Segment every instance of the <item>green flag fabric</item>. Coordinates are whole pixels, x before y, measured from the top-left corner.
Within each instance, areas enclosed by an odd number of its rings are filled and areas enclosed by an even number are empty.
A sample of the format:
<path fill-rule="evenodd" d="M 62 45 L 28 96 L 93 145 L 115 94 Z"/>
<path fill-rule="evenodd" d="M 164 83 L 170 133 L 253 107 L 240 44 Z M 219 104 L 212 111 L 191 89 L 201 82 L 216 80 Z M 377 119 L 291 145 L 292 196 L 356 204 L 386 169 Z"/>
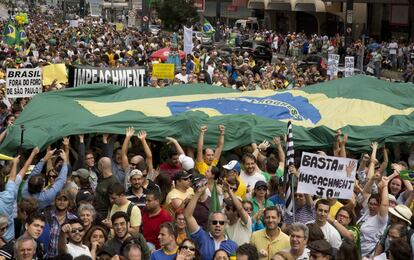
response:
<path fill-rule="evenodd" d="M 414 135 L 414 84 L 392 83 L 365 76 L 355 76 L 350 78 L 335 80 L 299 89 L 280 91 L 265 90 L 241 92 L 232 89 L 204 84 L 186 85 L 178 85 L 160 89 L 145 87 L 137 87 L 125 88 L 103 84 L 98 84 L 38 94 L 30 101 L 13 126 L 9 128 L 7 136 L 0 147 L 0 153 L 14 155 L 20 143 L 20 126 L 25 125 L 24 147 L 44 147 L 65 136 L 86 133 L 111 133 L 124 134 L 126 128 L 130 126 L 147 131 L 149 140 L 164 141 L 166 136 L 173 136 L 183 145 L 196 147 L 200 126 L 207 125 L 208 130 L 205 136 L 205 146 L 215 147 L 219 133 L 218 126 L 223 123 L 226 127 L 224 150 L 272 139 L 273 136 L 285 134 L 287 121 L 291 120 L 293 125 L 295 149 L 331 149 L 338 128 L 348 135 L 347 148 L 353 151 L 366 151 L 372 141 L 385 142 L 401 142 L 412 139 Z"/>
<path fill-rule="evenodd" d="M 210 202 L 209 214 L 220 211 L 221 210 L 220 205 L 220 203 L 217 188 L 216 181 L 214 181 L 214 182 L 211 193 Z"/>
<path fill-rule="evenodd" d="M 4 28 L 3 37 L 3 41 L 9 46 L 14 46 L 16 42 L 17 34 L 15 26 L 12 20 L 10 18 Z"/>

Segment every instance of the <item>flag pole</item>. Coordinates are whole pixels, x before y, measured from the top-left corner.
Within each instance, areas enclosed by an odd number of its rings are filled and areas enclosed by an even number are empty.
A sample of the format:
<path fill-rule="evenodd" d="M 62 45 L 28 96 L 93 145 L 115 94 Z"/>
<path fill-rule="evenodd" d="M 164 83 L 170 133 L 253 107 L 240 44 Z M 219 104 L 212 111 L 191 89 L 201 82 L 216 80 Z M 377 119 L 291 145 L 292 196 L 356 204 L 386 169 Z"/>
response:
<path fill-rule="evenodd" d="M 294 188 L 293 180 L 294 178 L 289 170 L 289 166 L 294 164 L 294 150 L 293 137 L 292 124 L 290 120 L 287 125 L 286 151 L 285 167 L 284 180 L 284 185 L 286 193 L 286 210 L 292 214 L 293 216 L 293 222 L 297 221 L 296 220 L 295 215 Z"/>

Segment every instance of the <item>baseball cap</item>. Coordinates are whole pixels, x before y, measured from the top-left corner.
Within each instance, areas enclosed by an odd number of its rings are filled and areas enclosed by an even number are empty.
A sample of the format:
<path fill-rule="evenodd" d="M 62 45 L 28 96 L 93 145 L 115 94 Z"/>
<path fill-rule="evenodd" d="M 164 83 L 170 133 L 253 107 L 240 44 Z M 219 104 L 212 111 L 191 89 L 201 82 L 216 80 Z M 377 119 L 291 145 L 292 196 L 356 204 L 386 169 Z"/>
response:
<path fill-rule="evenodd" d="M 142 171 L 138 170 L 139 169 L 136 169 L 132 170 L 129 174 L 129 178 L 134 177 L 132 176 L 138 175 L 139 177 L 143 177 L 143 175 Z"/>
<path fill-rule="evenodd" d="M 320 253 L 324 255 L 332 255 L 332 248 L 330 244 L 325 240 L 315 240 L 317 241 L 312 241 L 312 242 L 308 244 L 308 249 L 312 250 L 310 251 L 315 251 Z"/>
<path fill-rule="evenodd" d="M 173 180 L 177 180 L 186 179 L 192 176 L 192 174 L 186 171 L 181 171 L 179 172 L 178 172 L 174 175 Z"/>
<path fill-rule="evenodd" d="M 399 204 L 393 208 L 389 208 L 389 212 L 393 215 L 405 221 L 411 225 L 411 221 L 412 213 L 410 209 L 405 205 L 401 204 Z"/>
<path fill-rule="evenodd" d="M 260 187 L 266 187 L 267 189 L 267 183 L 264 181 L 257 181 L 255 184 L 254 189 L 258 189 Z"/>
<path fill-rule="evenodd" d="M 240 173 L 241 168 L 240 164 L 237 160 L 233 160 L 231 161 L 225 165 L 223 165 L 223 168 L 229 170 L 233 170 L 239 173 Z"/>
<path fill-rule="evenodd" d="M 72 172 L 72 176 L 79 176 L 80 178 L 87 179 L 89 178 L 90 174 L 88 170 L 83 168 L 81 168 L 76 171 Z"/>
<path fill-rule="evenodd" d="M 193 166 L 195 165 L 194 160 L 190 157 L 189 157 L 184 154 L 180 154 L 179 156 L 179 160 L 181 164 L 183 169 L 185 170 L 189 170 L 195 167 Z"/>
<path fill-rule="evenodd" d="M 81 190 L 77 193 L 76 198 L 76 204 L 79 204 L 79 202 L 84 201 L 89 202 L 94 200 L 94 197 L 90 191 L 86 190 Z"/>

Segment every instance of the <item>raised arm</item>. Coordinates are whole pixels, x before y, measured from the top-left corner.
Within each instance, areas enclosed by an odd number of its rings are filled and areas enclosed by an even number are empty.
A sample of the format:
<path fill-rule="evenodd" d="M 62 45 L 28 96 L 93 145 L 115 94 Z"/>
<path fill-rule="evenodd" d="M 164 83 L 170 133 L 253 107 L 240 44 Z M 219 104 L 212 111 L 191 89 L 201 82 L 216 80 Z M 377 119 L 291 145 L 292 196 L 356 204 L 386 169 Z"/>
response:
<path fill-rule="evenodd" d="M 388 184 L 390 180 L 388 177 L 384 176 L 383 178 L 382 176 L 382 187 L 383 185 L 381 192 L 381 203 L 379 211 L 379 215 L 383 218 L 387 217 L 388 215 L 389 201 L 388 194 L 389 196 L 388 188 Z"/>
<path fill-rule="evenodd" d="M 273 140 L 277 152 L 279 163 L 279 169 L 281 169 L 283 170 L 285 166 L 285 162 L 286 158 L 285 153 L 282 147 L 281 140 L 281 138 L 279 137 L 274 137 Z"/>
<path fill-rule="evenodd" d="M 17 170 L 17 166 L 20 160 L 20 155 L 19 155 L 14 158 L 13 157 L 11 170 L 10 172 L 8 181 L 9 180 L 14 182 L 16 178 Z"/>
<path fill-rule="evenodd" d="M 103 148 L 104 152 L 104 156 L 110 158 L 114 157 L 113 156 L 114 149 L 113 148 L 116 136 L 117 135 L 114 135 L 110 137 L 110 135 L 111 134 L 106 133 L 102 134 Z"/>
<path fill-rule="evenodd" d="M 167 142 L 168 140 L 167 144 L 173 144 L 176 150 L 179 155 L 184 154 L 185 154 L 184 150 L 182 148 L 179 143 L 175 138 L 171 137 L 166 137 Z"/>
<path fill-rule="evenodd" d="M 370 163 L 368 167 L 367 179 L 369 179 L 373 177 L 375 172 L 376 152 L 377 153 L 378 144 L 377 142 L 373 142 L 371 145 L 372 151 L 370 158 Z"/>
<path fill-rule="evenodd" d="M 380 166 L 379 171 L 380 172 L 382 173 L 387 167 L 389 162 L 388 153 L 386 148 L 384 144 L 384 147 L 382 148 L 383 156 L 383 161 Z"/>
<path fill-rule="evenodd" d="M 146 131 L 140 130 L 137 136 L 140 139 L 143 146 L 146 157 L 146 163 L 148 168 L 148 172 L 152 172 L 153 168 L 154 170 L 153 163 L 153 159 L 152 152 L 146 140 L 147 135 Z"/>
<path fill-rule="evenodd" d="M 204 193 L 207 187 L 207 186 L 203 185 L 205 186 L 201 187 L 197 190 L 196 191 L 195 195 L 191 198 L 184 211 L 184 215 L 186 219 L 188 229 L 190 233 L 193 233 L 198 230 L 199 226 L 196 220 L 193 215 L 197 203 L 202 194 Z"/>
<path fill-rule="evenodd" d="M 64 150 L 68 160 L 67 163 L 70 164 L 70 137 L 63 137 L 63 143 L 62 141 L 63 146 L 63 150 Z"/>
<path fill-rule="evenodd" d="M 197 146 L 197 155 L 196 162 L 203 162 L 203 153 L 204 137 L 205 133 L 207 130 L 207 126 L 202 126 L 200 129 L 200 131 Z"/>
<path fill-rule="evenodd" d="M 217 160 L 219 160 L 222 152 L 223 151 L 224 143 L 225 127 L 224 125 L 220 125 L 218 126 L 220 134 L 218 139 L 217 146 L 215 150 L 214 158 Z"/>
<path fill-rule="evenodd" d="M 240 217 L 244 224 L 248 224 L 250 217 L 247 212 L 246 212 L 242 206 L 242 205 L 241 201 L 237 198 L 232 189 L 230 189 L 229 185 L 226 180 L 225 182 L 224 180 L 223 187 L 223 191 L 228 193 L 232 201 L 233 205 L 236 209 Z"/>
<path fill-rule="evenodd" d="M 341 157 L 345 158 L 347 157 L 346 152 L 346 143 L 348 138 L 348 134 L 344 134 L 343 138 L 340 140 L 339 147 L 339 152 L 338 156 Z"/>
<path fill-rule="evenodd" d="M 19 174 L 21 178 L 23 178 L 28 170 L 29 166 L 31 165 L 34 158 L 39 152 L 39 148 L 38 147 L 34 147 L 29 157 L 26 161 L 23 166 L 20 170 L 18 174 Z"/>
<path fill-rule="evenodd" d="M 125 138 L 122 145 L 121 152 L 121 165 L 123 170 L 125 171 L 129 168 L 128 151 L 129 144 L 131 139 L 134 134 L 134 128 L 132 127 L 128 127 L 126 130 Z"/>
<path fill-rule="evenodd" d="M 338 156 L 339 155 L 340 145 L 340 139 L 341 131 L 339 128 L 336 133 L 335 138 L 332 149 L 333 149 L 333 154 L 334 156 Z"/>

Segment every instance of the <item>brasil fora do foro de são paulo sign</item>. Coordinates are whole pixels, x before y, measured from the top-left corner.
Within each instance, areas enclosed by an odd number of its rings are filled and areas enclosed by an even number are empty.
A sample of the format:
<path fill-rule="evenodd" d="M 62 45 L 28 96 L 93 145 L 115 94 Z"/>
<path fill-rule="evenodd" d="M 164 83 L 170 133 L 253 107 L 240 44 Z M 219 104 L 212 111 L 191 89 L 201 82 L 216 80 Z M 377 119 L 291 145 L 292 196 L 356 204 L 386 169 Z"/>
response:
<path fill-rule="evenodd" d="M 357 160 L 339 157 L 325 156 L 304 152 L 302 156 L 299 179 L 298 180 L 298 192 L 314 195 L 317 195 L 324 198 L 333 198 L 348 199 L 352 198 L 355 181 L 356 170 L 357 164 Z"/>
<path fill-rule="evenodd" d="M 28 69 L 7 69 L 6 74 L 6 90 L 7 88 L 6 94 L 7 98 L 11 98 L 30 97 L 42 92 L 42 77 L 41 68 L 32 68 Z"/>

